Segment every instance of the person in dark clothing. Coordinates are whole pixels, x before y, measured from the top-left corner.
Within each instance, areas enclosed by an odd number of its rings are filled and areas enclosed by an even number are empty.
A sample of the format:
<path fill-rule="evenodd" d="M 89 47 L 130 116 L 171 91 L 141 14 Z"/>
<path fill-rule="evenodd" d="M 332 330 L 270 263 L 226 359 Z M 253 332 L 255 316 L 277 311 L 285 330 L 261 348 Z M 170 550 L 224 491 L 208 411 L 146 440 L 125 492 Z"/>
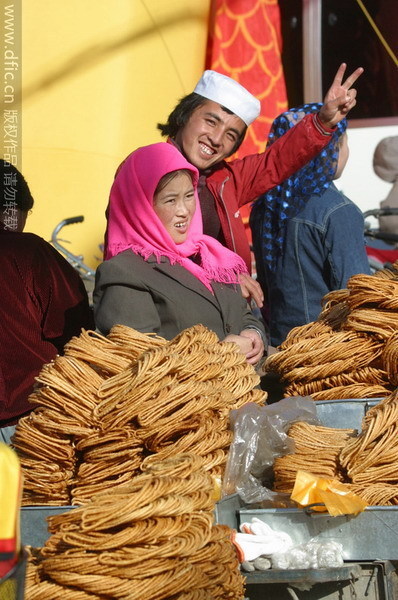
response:
<path fill-rule="evenodd" d="M 84 285 L 78 274 L 60 253 L 47 242 L 35 234 L 23 232 L 28 213 L 32 209 L 34 201 L 28 185 L 21 173 L 11 164 L 1 159 L 0 165 L 1 190 L 0 217 L 0 271 L 2 295 L 0 305 L 0 440 L 8 443 L 16 422 L 33 408 L 28 402 L 28 398 L 34 387 L 35 379 L 43 365 L 51 361 L 56 355 L 61 353 L 66 342 L 80 333 L 82 327 L 90 329 L 94 326 L 92 315 Z"/>

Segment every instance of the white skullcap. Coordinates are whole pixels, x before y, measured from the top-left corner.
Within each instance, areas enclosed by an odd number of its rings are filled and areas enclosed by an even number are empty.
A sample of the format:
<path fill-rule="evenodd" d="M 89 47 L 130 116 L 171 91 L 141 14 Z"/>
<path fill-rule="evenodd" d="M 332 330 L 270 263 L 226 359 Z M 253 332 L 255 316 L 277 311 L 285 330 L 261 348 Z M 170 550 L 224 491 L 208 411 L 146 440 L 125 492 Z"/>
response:
<path fill-rule="evenodd" d="M 247 126 L 251 124 L 260 114 L 261 106 L 260 101 L 236 81 L 227 76 L 211 70 L 206 70 L 195 87 L 194 92 L 208 99 L 218 103 L 231 111 L 237 116 L 242 119 Z"/>

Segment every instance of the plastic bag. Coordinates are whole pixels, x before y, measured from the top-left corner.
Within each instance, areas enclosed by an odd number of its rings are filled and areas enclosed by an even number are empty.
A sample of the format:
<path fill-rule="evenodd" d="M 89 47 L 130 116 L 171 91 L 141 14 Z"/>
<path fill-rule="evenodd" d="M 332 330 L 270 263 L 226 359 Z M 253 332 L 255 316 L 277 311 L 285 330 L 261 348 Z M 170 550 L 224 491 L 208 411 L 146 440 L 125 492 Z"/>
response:
<path fill-rule="evenodd" d="M 367 507 L 367 503 L 362 499 L 351 491 L 345 484 L 335 480 L 318 477 L 304 471 L 299 470 L 296 475 L 295 486 L 290 497 L 301 506 L 307 506 L 319 504 L 321 506 L 314 506 L 313 510 L 322 512 L 326 511 L 332 516 L 351 514 L 357 515 Z"/>
<path fill-rule="evenodd" d="M 271 558 L 271 564 L 273 569 L 298 569 L 296 570 L 309 569 L 332 568 L 340 567 L 344 564 L 343 553 L 343 548 L 341 544 L 332 540 L 319 542 L 315 539 L 303 544 L 295 546 L 280 554 L 274 554 Z M 291 586 L 302 591 L 310 591 L 314 584 L 307 581 L 295 581 Z"/>
<path fill-rule="evenodd" d="M 343 548 L 340 543 L 333 541 L 323 541 L 321 542 L 314 540 L 309 541 L 309 542 L 294 546 L 284 552 L 273 554 L 271 558 L 272 568 L 285 569 L 307 569 L 330 568 L 342 566 L 344 564 L 343 553 Z"/>
<path fill-rule="evenodd" d="M 292 397 L 283 399 L 271 405 L 259 406 L 253 403 L 249 403 L 238 409 L 231 411 L 230 419 L 234 437 L 229 452 L 223 484 L 222 496 L 237 493 L 246 504 L 270 502 L 286 506 L 296 506 L 290 500 L 288 495 L 272 491 L 266 485 L 272 480 L 273 472 L 273 465 L 275 458 L 289 453 L 293 453 L 295 449 L 293 440 L 287 436 L 287 432 L 292 424 L 299 421 L 303 421 L 317 425 L 321 424 L 316 414 L 316 405 L 310 397 Z"/>

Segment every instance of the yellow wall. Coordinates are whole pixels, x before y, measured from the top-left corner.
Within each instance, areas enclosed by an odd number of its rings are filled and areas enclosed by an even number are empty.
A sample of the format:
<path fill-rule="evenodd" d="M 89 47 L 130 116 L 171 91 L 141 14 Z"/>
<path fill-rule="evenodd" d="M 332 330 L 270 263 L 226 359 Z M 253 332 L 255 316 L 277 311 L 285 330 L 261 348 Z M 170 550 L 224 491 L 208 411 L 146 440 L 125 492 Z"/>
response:
<path fill-rule="evenodd" d="M 25 228 L 49 240 L 53 227 L 64 218 L 84 214 L 85 222 L 62 230 L 62 236 L 72 242 L 68 247 L 72 252 L 84 255 L 85 262 L 97 267 L 105 224 L 104 214 L 115 169 L 123 158 L 137 146 L 161 140 L 156 123 L 163 122 L 180 97 L 190 92 L 204 67 L 208 15 L 210 0 L 112 0 L 35 0 L 23 3 L 22 20 L 22 74 L 23 79 L 22 130 L 22 170 L 31 188 L 36 204 Z"/>

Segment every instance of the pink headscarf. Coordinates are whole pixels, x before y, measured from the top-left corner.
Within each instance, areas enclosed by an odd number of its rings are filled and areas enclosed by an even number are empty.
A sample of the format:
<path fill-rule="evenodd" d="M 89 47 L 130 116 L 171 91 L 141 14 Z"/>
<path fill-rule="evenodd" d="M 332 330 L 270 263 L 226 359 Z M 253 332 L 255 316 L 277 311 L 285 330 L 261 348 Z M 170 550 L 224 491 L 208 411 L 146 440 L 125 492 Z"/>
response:
<path fill-rule="evenodd" d="M 119 168 L 111 189 L 108 210 L 107 245 L 105 252 L 105 261 L 130 248 L 134 253 L 142 256 L 146 260 L 153 254 L 159 263 L 161 257 L 167 257 L 171 264 L 178 263 L 192 273 L 211 291 L 211 280 L 226 283 L 238 283 L 238 274 L 248 272 L 244 261 L 236 254 L 223 246 L 216 239 L 203 234 L 202 217 L 197 192 L 198 170 L 186 160 L 175 146 L 164 142 L 139 148 L 128 156 Z M 186 241 L 180 244 L 176 244 L 166 230 L 153 208 L 154 193 L 161 178 L 168 173 L 180 169 L 187 169 L 192 172 L 195 191 L 196 209 L 189 228 Z M 196 254 L 200 254 L 200 265 L 188 258 Z"/>

